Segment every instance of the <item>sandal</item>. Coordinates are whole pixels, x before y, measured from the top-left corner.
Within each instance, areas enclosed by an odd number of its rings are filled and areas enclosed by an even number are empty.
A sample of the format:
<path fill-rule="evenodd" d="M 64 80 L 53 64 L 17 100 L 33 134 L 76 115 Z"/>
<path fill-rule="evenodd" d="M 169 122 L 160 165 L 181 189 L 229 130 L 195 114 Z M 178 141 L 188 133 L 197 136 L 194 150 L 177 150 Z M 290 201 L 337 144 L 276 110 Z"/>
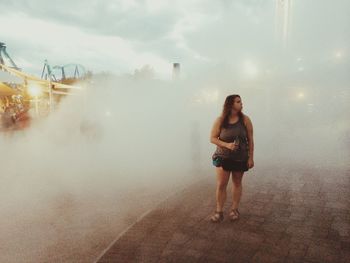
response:
<path fill-rule="evenodd" d="M 223 221 L 224 218 L 223 213 L 224 212 L 220 212 L 216 211 L 215 212 L 213 216 L 212 215 L 210 219 L 212 223 L 217 223 Z"/>
<path fill-rule="evenodd" d="M 240 215 L 240 214 L 238 210 L 238 208 L 234 209 L 232 209 L 229 215 L 231 221 L 234 221 L 239 219 Z"/>

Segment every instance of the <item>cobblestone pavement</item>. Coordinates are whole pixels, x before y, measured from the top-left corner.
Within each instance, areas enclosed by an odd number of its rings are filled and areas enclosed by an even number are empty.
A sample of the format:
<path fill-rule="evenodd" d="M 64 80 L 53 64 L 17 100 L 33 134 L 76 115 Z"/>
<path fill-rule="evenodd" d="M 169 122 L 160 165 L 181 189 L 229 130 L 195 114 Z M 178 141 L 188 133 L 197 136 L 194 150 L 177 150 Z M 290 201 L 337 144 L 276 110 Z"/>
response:
<path fill-rule="evenodd" d="M 314 168 L 272 169 L 254 169 L 244 175 L 243 184 L 243 195 L 240 206 L 241 218 L 235 222 L 230 222 L 227 217 L 230 206 L 231 187 L 228 187 L 228 197 L 225 207 L 225 221 L 215 225 L 208 220 L 214 210 L 215 204 L 214 194 L 215 190 L 215 177 L 206 177 L 198 183 L 189 187 L 164 202 L 134 225 L 112 245 L 103 256 L 99 258 L 98 262 L 258 262 L 309 262 L 327 262 L 331 263 L 340 262 L 350 262 L 350 170 L 323 169 L 315 167 Z"/>

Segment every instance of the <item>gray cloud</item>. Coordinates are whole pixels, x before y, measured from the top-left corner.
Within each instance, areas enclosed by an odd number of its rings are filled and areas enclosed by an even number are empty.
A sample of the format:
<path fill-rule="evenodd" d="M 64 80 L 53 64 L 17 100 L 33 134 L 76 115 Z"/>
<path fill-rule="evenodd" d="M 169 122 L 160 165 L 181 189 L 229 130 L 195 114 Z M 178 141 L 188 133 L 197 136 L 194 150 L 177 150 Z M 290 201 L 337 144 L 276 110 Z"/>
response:
<path fill-rule="evenodd" d="M 256 0 L 236 1 L 222 0 L 218 2 L 204 1 L 192 1 L 181 3 L 172 3 L 155 10 L 151 10 L 146 1 L 136 1 L 134 6 L 124 7 L 121 1 L 70 1 L 64 0 L 56 4 L 41 0 L 31 1 L 27 0 L 13 1 L 0 1 L 0 7 L 4 14 L 20 13 L 46 21 L 72 26 L 91 35 L 114 36 L 127 40 L 134 50 L 154 54 L 170 62 L 181 62 L 189 68 L 200 67 L 199 64 L 214 63 L 236 63 L 246 58 L 252 57 L 269 62 L 281 60 L 281 51 L 275 38 L 275 1 L 269 0 Z M 323 0 L 319 1 L 293 1 L 291 36 L 289 43 L 288 56 L 293 57 L 303 56 L 315 63 L 322 56 L 330 56 L 334 49 L 341 48 L 347 49 L 350 33 L 350 21 L 348 14 L 350 7 L 350 2 L 343 0 L 333 2 Z M 19 57 L 26 53 L 26 48 L 20 47 L 24 43 L 11 43 Z M 41 52 L 37 49 L 32 53 L 26 55 L 27 59 L 32 61 Z M 182 29 L 178 33 L 178 39 L 172 35 L 183 21 Z M 46 52 L 49 48 L 42 47 L 42 53 Z"/>
<path fill-rule="evenodd" d="M 155 13 L 148 12 L 145 3 L 140 2 L 136 7 L 127 10 L 123 10 L 121 4 L 115 1 L 70 1 L 66 0 L 60 1 L 58 5 L 48 1 L 38 0 L 35 1 L 23 0 L 21 1 L 3 1 L 0 3 L 1 9 L 8 13 L 13 12 L 21 12 L 34 17 L 44 20 L 50 20 L 62 24 L 73 26 L 94 34 L 105 35 L 110 35 L 117 36 L 134 40 L 147 41 L 161 38 L 169 32 L 173 26 L 176 20 L 176 14 L 170 9 Z"/>

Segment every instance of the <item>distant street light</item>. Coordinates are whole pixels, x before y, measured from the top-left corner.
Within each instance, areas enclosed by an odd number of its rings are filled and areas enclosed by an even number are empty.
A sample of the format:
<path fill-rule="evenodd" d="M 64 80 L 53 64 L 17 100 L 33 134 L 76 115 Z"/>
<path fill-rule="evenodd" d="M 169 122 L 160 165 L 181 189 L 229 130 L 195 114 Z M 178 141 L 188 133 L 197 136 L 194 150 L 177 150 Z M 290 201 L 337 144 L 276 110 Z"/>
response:
<path fill-rule="evenodd" d="M 343 52 L 341 51 L 336 51 L 335 56 L 338 60 L 339 59 L 343 57 Z"/>
<path fill-rule="evenodd" d="M 28 94 L 33 97 L 37 97 L 41 95 L 42 93 L 42 88 L 39 86 L 35 84 L 29 84 L 28 87 Z"/>
<path fill-rule="evenodd" d="M 36 116 L 39 116 L 39 97 L 42 93 L 42 88 L 36 84 L 32 83 L 30 83 L 29 85 L 28 83 L 28 88 L 27 90 L 29 95 L 34 98 L 35 108 Z"/>
<path fill-rule="evenodd" d="M 255 63 L 249 60 L 246 60 L 243 64 L 243 71 L 246 76 L 250 78 L 253 78 L 257 76 L 259 72 L 257 67 Z"/>
<path fill-rule="evenodd" d="M 297 95 L 299 99 L 304 99 L 305 95 L 303 92 L 299 92 Z"/>

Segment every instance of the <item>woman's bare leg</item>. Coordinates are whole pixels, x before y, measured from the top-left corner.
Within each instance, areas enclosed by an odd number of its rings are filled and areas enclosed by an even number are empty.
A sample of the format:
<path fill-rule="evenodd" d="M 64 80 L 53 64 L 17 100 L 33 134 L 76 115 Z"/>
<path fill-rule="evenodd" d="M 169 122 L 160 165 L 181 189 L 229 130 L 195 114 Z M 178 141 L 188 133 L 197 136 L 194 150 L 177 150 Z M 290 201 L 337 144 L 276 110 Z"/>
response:
<path fill-rule="evenodd" d="M 230 177 L 230 171 L 225 171 L 222 167 L 218 167 L 216 168 L 217 178 L 216 197 L 216 211 L 221 212 L 223 211 L 223 207 L 226 200 L 227 193 L 226 192 L 227 185 Z"/>
<path fill-rule="evenodd" d="M 244 172 L 232 171 L 232 184 L 233 182 L 232 188 L 233 192 L 232 205 L 232 209 L 237 209 L 239 205 L 240 200 L 242 195 L 242 179 Z"/>

